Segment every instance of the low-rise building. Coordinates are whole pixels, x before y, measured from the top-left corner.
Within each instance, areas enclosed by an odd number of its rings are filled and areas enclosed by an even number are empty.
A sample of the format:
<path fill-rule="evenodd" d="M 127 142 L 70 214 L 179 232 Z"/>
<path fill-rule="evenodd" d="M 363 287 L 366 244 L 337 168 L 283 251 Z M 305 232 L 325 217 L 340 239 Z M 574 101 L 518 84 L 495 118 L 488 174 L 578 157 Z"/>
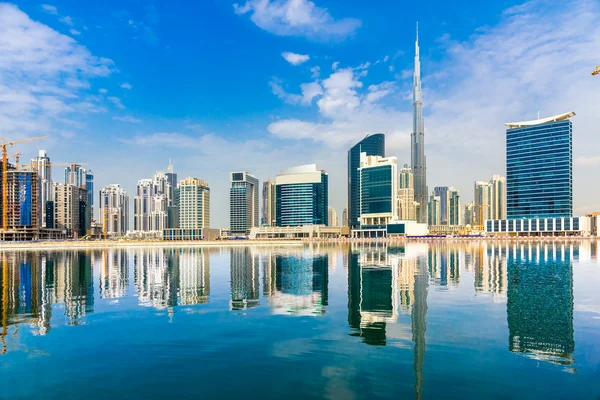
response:
<path fill-rule="evenodd" d="M 490 236 L 552 236 L 589 236 L 592 232 L 592 217 L 560 217 L 558 218 L 517 219 L 501 220 L 489 220 L 485 221 L 485 232 Z"/>
<path fill-rule="evenodd" d="M 345 236 L 347 237 L 349 233 L 348 227 L 330 227 L 322 225 L 305 225 L 301 226 L 281 227 L 267 227 L 269 226 L 252 228 L 249 238 L 252 240 L 263 239 L 276 239 L 293 240 L 317 238 L 339 238 Z"/>

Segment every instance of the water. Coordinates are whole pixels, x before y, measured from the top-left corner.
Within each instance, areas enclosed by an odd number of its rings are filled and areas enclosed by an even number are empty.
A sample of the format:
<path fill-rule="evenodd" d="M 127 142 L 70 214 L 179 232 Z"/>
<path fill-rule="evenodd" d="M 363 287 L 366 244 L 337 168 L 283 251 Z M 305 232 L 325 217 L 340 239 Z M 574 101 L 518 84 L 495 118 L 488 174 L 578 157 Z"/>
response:
<path fill-rule="evenodd" d="M 597 241 L 529 243 L 469 243 L 385 245 L 312 244 L 306 246 L 199 249 L 121 249 L 44 252 L 1 252 L 1 313 L 0 398 L 94 399 L 99 398 L 235 398 L 253 399 L 312 398 L 351 399 L 400 398 L 546 398 L 600 399 L 600 278 L 599 245 Z"/>

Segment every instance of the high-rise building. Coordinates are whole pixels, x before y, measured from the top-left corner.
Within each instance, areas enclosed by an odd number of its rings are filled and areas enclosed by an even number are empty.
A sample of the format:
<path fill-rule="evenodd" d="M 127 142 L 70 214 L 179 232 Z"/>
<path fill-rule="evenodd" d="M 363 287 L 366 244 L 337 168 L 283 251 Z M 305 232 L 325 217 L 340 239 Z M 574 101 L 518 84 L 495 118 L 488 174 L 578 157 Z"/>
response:
<path fill-rule="evenodd" d="M 210 227 L 210 190 L 207 183 L 197 178 L 189 177 L 179 182 L 179 226 L 183 229 L 201 229 Z"/>
<path fill-rule="evenodd" d="M 262 202 L 262 212 L 261 225 L 266 226 L 276 226 L 276 183 L 270 180 L 263 183 Z"/>
<path fill-rule="evenodd" d="M 428 226 L 436 226 L 441 224 L 441 201 L 439 197 L 432 194 L 429 199 L 428 208 L 427 206 L 428 212 Z"/>
<path fill-rule="evenodd" d="M 342 226 L 346 227 L 347 225 L 348 227 L 348 209 L 346 206 L 343 210 L 342 215 Z"/>
<path fill-rule="evenodd" d="M 576 113 L 571 112 L 537 120 L 505 124 L 508 128 L 506 132 L 506 157 L 507 219 L 529 219 L 563 217 L 572 218 L 573 210 L 572 142 L 572 125 L 570 118 Z"/>
<path fill-rule="evenodd" d="M 491 219 L 492 201 L 492 186 L 490 182 L 476 181 L 474 185 L 474 225 L 483 226 L 485 221 Z"/>
<path fill-rule="evenodd" d="M 452 226 L 457 226 L 461 225 L 461 215 L 462 211 L 461 208 L 460 195 L 458 190 L 452 187 L 448 189 L 446 202 L 447 216 L 447 225 Z"/>
<path fill-rule="evenodd" d="M 445 186 L 439 187 L 434 187 L 434 195 L 440 198 L 440 217 L 442 225 L 448 225 L 448 201 L 449 187 Z"/>
<path fill-rule="evenodd" d="M 360 201 L 360 229 L 384 226 L 393 221 L 398 219 L 398 176 L 397 161 L 396 157 L 391 157 L 369 156 L 365 153 L 361 153 L 359 173 Z"/>
<path fill-rule="evenodd" d="M 369 156 L 376 156 L 385 157 L 385 136 L 382 132 L 377 134 L 369 135 L 352 147 L 348 152 L 348 218 L 347 225 L 353 229 L 358 228 L 360 215 L 360 193 L 358 169 L 360 166 L 360 161 L 361 153 L 365 153 Z"/>
<path fill-rule="evenodd" d="M 37 171 L 26 171 L 11 169 L 7 171 L 7 199 L 8 203 L 7 218 L 7 225 L 9 229 L 28 227 L 36 229 L 39 225 L 38 217 L 39 197 L 38 191 L 39 185 Z"/>
<path fill-rule="evenodd" d="M 82 189 L 86 190 L 86 212 L 90 219 L 90 224 L 93 214 L 93 193 L 94 189 L 93 180 L 94 176 L 92 171 L 85 168 L 78 164 L 71 164 L 65 168 L 65 184 L 73 185 Z"/>
<path fill-rule="evenodd" d="M 284 169 L 276 178 L 276 226 L 328 225 L 328 174 L 322 170 L 318 170 L 315 164 L 310 164 Z"/>
<path fill-rule="evenodd" d="M 250 232 L 251 228 L 259 226 L 259 180 L 248 172 L 232 172 L 230 175 L 230 229 L 232 235 L 240 235 L 247 236 Z"/>
<path fill-rule="evenodd" d="M 506 178 L 498 175 L 493 175 L 490 182 L 492 186 L 491 199 L 491 219 L 498 220 L 506 219 Z"/>
<path fill-rule="evenodd" d="M 129 225 L 129 196 L 121 186 L 117 184 L 112 184 L 103 188 L 100 192 L 100 220 L 103 225 L 106 224 L 106 233 L 110 235 L 123 235 L 127 233 Z"/>
<path fill-rule="evenodd" d="M 424 141 L 424 122 L 422 112 L 422 96 L 420 72 L 420 59 L 419 54 L 418 29 L 415 45 L 414 74 L 413 91 L 413 131 L 411 135 L 411 165 L 414 176 L 414 185 L 415 201 L 419 203 L 421 210 L 418 223 L 427 223 L 427 205 L 428 191 L 426 179 L 426 161 Z"/>
<path fill-rule="evenodd" d="M 337 227 L 338 225 L 338 219 L 337 214 L 335 210 L 332 206 L 329 206 L 328 209 L 328 226 L 333 227 Z"/>
<path fill-rule="evenodd" d="M 414 177 L 411 168 L 405 164 L 403 168 L 401 168 L 399 172 L 400 180 L 398 192 L 398 220 L 417 220 L 417 210 L 414 193 Z"/>
<path fill-rule="evenodd" d="M 40 181 L 40 185 L 38 211 L 38 222 L 43 227 L 47 227 L 46 222 L 47 222 L 46 205 L 48 201 L 53 201 L 52 188 L 52 181 L 50 159 L 47 155 L 46 150 L 40 150 L 38 155 L 39 156 L 31 160 L 32 170 L 36 172 Z"/>
<path fill-rule="evenodd" d="M 167 171 L 165 175 L 167 179 L 167 182 L 169 186 L 167 193 L 168 203 L 168 207 L 176 206 L 176 198 L 177 182 L 178 182 L 176 173 L 174 173 L 174 169 L 170 159 L 169 164 Z"/>
<path fill-rule="evenodd" d="M 175 218 L 177 215 L 177 196 L 177 174 L 173 172 L 173 165 L 170 163 L 166 173 L 158 170 L 151 179 L 142 179 L 138 181 L 136 195 L 134 198 L 134 231 L 161 231 L 168 228 L 177 228 L 178 221 L 169 220 L 169 215 Z"/>
<path fill-rule="evenodd" d="M 87 192 L 84 188 L 69 184 L 62 184 L 55 182 L 53 183 L 54 203 L 54 228 L 59 229 L 66 230 L 75 237 L 80 237 L 86 234 L 88 226 L 91 225 L 91 221 L 87 204 Z"/>
<path fill-rule="evenodd" d="M 152 208 L 152 179 L 142 179 L 138 181 L 136 195 L 134 198 L 134 230 L 146 232 L 151 230 L 150 215 Z"/>
<path fill-rule="evenodd" d="M 476 225 L 475 222 L 474 204 L 472 201 L 471 203 L 467 203 L 465 206 L 464 215 L 464 223 L 465 225 L 469 225 L 471 226 Z"/>

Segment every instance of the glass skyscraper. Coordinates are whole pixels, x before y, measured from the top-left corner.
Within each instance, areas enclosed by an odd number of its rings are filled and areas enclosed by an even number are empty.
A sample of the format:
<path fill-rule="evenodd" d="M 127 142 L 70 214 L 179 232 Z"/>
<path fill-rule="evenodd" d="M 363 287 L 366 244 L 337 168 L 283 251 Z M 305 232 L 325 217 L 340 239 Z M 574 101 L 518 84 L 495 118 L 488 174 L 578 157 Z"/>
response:
<path fill-rule="evenodd" d="M 234 172 L 230 174 L 230 229 L 232 234 L 249 235 L 251 228 L 259 226 L 259 180 L 252 175 L 246 172 Z"/>
<path fill-rule="evenodd" d="M 526 122 L 506 124 L 508 128 L 506 135 L 506 154 L 507 216 L 508 220 L 564 217 L 568 218 L 572 217 L 573 208 L 572 171 L 572 122 L 568 119 L 576 113 L 567 113 L 552 117 Z"/>
<path fill-rule="evenodd" d="M 311 225 L 328 225 L 328 175 L 325 171 L 317 170 L 315 163 L 287 169 L 282 171 L 276 178 L 276 225 L 280 227 Z"/>
<path fill-rule="evenodd" d="M 355 229 L 359 227 L 360 209 L 360 197 L 359 174 L 358 169 L 360 166 L 360 154 L 365 152 L 367 156 L 376 156 L 385 157 L 385 136 L 382 132 L 365 137 L 348 151 L 348 220 L 347 222 L 349 227 Z"/>

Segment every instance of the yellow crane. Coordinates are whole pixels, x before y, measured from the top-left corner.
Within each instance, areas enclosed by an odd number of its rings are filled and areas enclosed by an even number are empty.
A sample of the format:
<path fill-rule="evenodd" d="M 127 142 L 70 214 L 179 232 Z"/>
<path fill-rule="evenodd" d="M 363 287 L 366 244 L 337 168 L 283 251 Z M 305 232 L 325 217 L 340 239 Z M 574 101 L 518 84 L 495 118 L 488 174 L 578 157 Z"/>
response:
<path fill-rule="evenodd" d="M 104 207 L 103 218 L 103 229 L 102 234 L 103 232 L 103 238 L 106 239 L 108 238 L 107 229 L 107 221 L 109 220 L 114 221 L 118 221 L 118 216 L 114 216 L 108 217 L 108 207 Z"/>
<path fill-rule="evenodd" d="M 593 76 L 598 75 L 600 74 L 600 66 L 596 66 L 593 72 L 591 73 Z"/>
<path fill-rule="evenodd" d="M 21 140 L 6 142 L 4 138 L 1 139 L 0 145 L 2 148 L 2 230 L 7 230 L 8 226 L 8 209 L 8 184 L 7 180 L 8 162 L 7 147 L 22 143 L 40 140 L 48 138 L 50 136 L 41 136 L 43 137 L 30 138 Z"/>

